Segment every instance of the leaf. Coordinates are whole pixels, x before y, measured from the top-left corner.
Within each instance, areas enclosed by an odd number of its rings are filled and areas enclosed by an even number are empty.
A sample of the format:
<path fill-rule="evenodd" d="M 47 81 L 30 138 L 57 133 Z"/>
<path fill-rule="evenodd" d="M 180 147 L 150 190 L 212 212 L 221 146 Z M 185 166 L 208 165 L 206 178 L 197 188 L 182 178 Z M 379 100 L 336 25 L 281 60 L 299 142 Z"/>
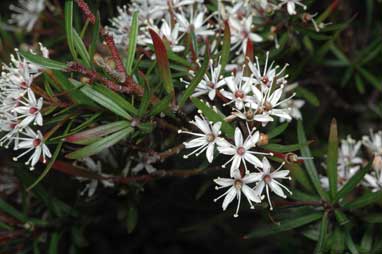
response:
<path fill-rule="evenodd" d="M 308 102 L 314 106 L 318 107 L 320 104 L 320 102 L 316 95 L 314 94 L 310 91 L 309 90 L 302 87 L 297 87 L 296 90 L 296 95 L 300 97 L 305 98 Z"/>
<path fill-rule="evenodd" d="M 150 114 L 152 116 L 158 115 L 159 114 L 168 110 L 171 99 L 171 96 L 167 96 L 164 98 L 157 104 L 153 108 Z"/>
<path fill-rule="evenodd" d="M 73 159 L 79 159 L 91 156 L 92 155 L 96 154 L 104 150 L 105 149 L 114 145 L 128 136 L 133 130 L 131 127 L 124 129 L 117 132 L 113 134 L 103 138 L 91 144 L 80 149 L 70 153 L 66 155 L 66 158 Z"/>
<path fill-rule="evenodd" d="M 157 60 L 159 73 L 163 81 L 165 90 L 174 97 L 174 89 L 170 70 L 168 58 L 167 54 L 167 50 L 162 40 L 158 34 L 152 29 L 150 27 L 149 32 L 150 34 L 152 39 L 155 51 L 156 59 Z"/>
<path fill-rule="evenodd" d="M 191 98 L 192 101 L 195 106 L 200 110 L 201 110 L 208 120 L 214 122 L 222 122 L 222 126 L 221 128 L 222 132 L 226 134 L 227 136 L 232 137 L 234 136 L 234 129 L 229 123 L 225 121 L 222 115 L 216 112 L 202 101 L 194 97 L 195 98 Z"/>
<path fill-rule="evenodd" d="M 90 56 L 85 45 L 77 31 L 73 29 L 73 35 L 74 45 L 78 52 L 84 62 L 84 63 L 87 68 L 91 68 L 91 63 Z"/>
<path fill-rule="evenodd" d="M 365 207 L 381 200 L 382 198 L 382 192 L 369 192 L 371 193 L 367 193 L 351 202 L 348 203 L 343 206 L 344 208 L 349 209 L 357 209 Z"/>
<path fill-rule="evenodd" d="M 137 210 L 135 206 L 129 206 L 127 216 L 127 224 L 128 232 L 129 234 L 133 232 L 137 224 L 138 220 L 138 214 Z"/>
<path fill-rule="evenodd" d="M 260 147 L 269 151 L 274 152 L 284 153 L 296 151 L 300 149 L 301 149 L 302 146 L 307 146 L 307 144 L 300 145 L 300 144 L 287 145 L 273 144 L 266 144 L 268 145 L 264 145 L 260 146 Z"/>
<path fill-rule="evenodd" d="M 328 145 L 327 169 L 327 175 L 329 179 L 329 189 L 332 200 L 334 200 L 336 196 L 337 190 L 337 176 L 338 174 L 337 170 L 338 154 L 338 137 L 337 124 L 335 119 L 332 119 L 330 130 Z"/>
<path fill-rule="evenodd" d="M 338 224 L 342 226 L 350 222 L 350 221 L 346 215 L 341 211 L 337 209 L 335 211 L 334 209 L 335 216 L 338 223 Z"/>
<path fill-rule="evenodd" d="M 138 29 L 138 12 L 134 12 L 131 23 L 129 36 L 128 53 L 126 63 L 127 74 L 130 76 L 132 75 L 132 68 L 135 57 L 136 45 L 137 41 Z"/>
<path fill-rule="evenodd" d="M 113 91 L 102 85 L 96 84 L 92 85 L 93 89 L 97 91 L 111 99 L 111 100 L 117 104 L 122 108 L 128 112 L 134 115 L 137 115 L 138 113 L 138 109 L 137 109 L 128 101 L 123 97 L 117 93 Z"/>
<path fill-rule="evenodd" d="M 345 247 L 345 235 L 343 231 L 338 227 L 336 227 L 334 231 L 334 233 L 332 237 L 332 245 L 331 247 L 332 253 L 344 253 Z"/>
<path fill-rule="evenodd" d="M 27 216 L 20 212 L 12 206 L 7 203 L 4 199 L 0 199 L 0 210 L 9 215 L 15 218 L 21 222 L 25 223 L 29 220 Z"/>
<path fill-rule="evenodd" d="M 309 179 L 306 173 L 299 164 L 295 163 L 288 163 L 284 165 L 285 168 L 289 170 L 292 177 L 292 179 L 296 180 L 297 182 L 301 184 L 303 188 L 309 192 L 314 192 L 314 188 L 313 188 Z M 294 191 L 292 196 L 296 195 L 295 194 L 295 191 Z"/>
<path fill-rule="evenodd" d="M 65 138 L 65 141 L 68 142 L 76 144 L 87 144 L 91 143 L 100 138 L 116 132 L 129 127 L 130 123 L 126 121 L 118 121 L 116 122 L 115 122 L 103 125 L 72 135 Z"/>
<path fill-rule="evenodd" d="M 314 166 L 313 160 L 307 159 L 303 161 L 305 166 L 308 174 L 318 194 L 325 200 L 327 200 L 327 195 L 322 188 L 315 165 Z M 304 129 L 303 124 L 301 120 L 298 121 L 297 130 L 299 144 L 304 144 L 307 142 Z M 301 146 L 300 150 L 303 157 L 312 157 L 312 155 L 308 146 Z"/>
<path fill-rule="evenodd" d="M 382 89 L 382 81 L 380 80 L 371 73 L 365 69 L 361 67 L 360 66 L 357 70 L 361 73 L 362 76 L 378 90 L 381 91 Z"/>
<path fill-rule="evenodd" d="M 222 49 L 221 54 L 221 69 L 224 70 L 226 65 L 227 65 L 229 58 L 230 51 L 231 47 L 230 42 L 231 44 L 231 36 L 229 24 L 227 19 L 224 22 L 224 33 Z"/>
<path fill-rule="evenodd" d="M 186 101 L 192 94 L 203 78 L 209 66 L 209 55 L 207 52 L 204 57 L 203 63 L 196 74 L 192 79 L 189 85 L 186 89 L 180 100 L 179 105 L 179 107 L 183 107 L 183 106 Z"/>
<path fill-rule="evenodd" d="M 59 251 L 58 247 L 59 241 L 61 237 L 61 234 L 56 232 L 55 232 L 53 233 L 52 233 L 49 245 L 49 252 L 47 253 L 52 254 L 56 254 L 60 253 L 57 251 Z"/>
<path fill-rule="evenodd" d="M 382 222 L 382 214 L 378 213 L 374 213 L 372 214 L 368 214 L 362 218 L 362 219 L 368 223 L 375 224 L 381 224 Z"/>
<path fill-rule="evenodd" d="M 325 245 L 325 240 L 327 236 L 328 226 L 329 219 L 328 218 L 328 214 L 329 213 L 325 212 L 322 218 L 320 225 L 318 242 L 316 246 L 315 251 L 314 253 L 319 254 L 323 253 L 323 249 Z"/>
<path fill-rule="evenodd" d="M 353 240 L 349 231 L 347 230 L 345 234 L 345 242 L 348 249 L 349 249 L 351 254 L 359 254 L 359 252 Z"/>
<path fill-rule="evenodd" d="M 147 84 L 148 83 L 144 82 L 144 94 L 142 98 L 138 112 L 139 117 L 140 116 L 144 116 L 147 112 L 147 110 L 150 104 L 151 93 L 150 88 Z"/>
<path fill-rule="evenodd" d="M 337 201 L 343 198 L 352 191 L 353 191 L 356 186 L 362 181 L 367 172 L 369 172 L 371 167 L 371 163 L 369 163 L 369 164 L 356 172 L 337 193 L 335 201 Z"/>
<path fill-rule="evenodd" d="M 276 137 L 283 133 L 287 128 L 289 124 L 288 123 L 284 123 L 279 126 L 270 130 L 271 131 L 267 132 L 268 138 L 271 139 Z"/>
<path fill-rule="evenodd" d="M 99 40 L 99 33 L 100 21 L 100 17 L 99 13 L 97 13 L 96 20 L 96 22 L 94 26 L 93 25 L 92 35 L 92 39 L 91 43 L 89 47 L 89 52 L 91 62 L 92 61 L 94 57 L 97 47 Z"/>
<path fill-rule="evenodd" d="M 73 34 L 73 0 L 66 0 L 65 3 L 64 11 L 65 19 L 65 28 L 67 39 L 68 46 L 71 53 L 74 59 L 78 58 L 77 57 L 77 54 L 75 50 Z"/>
<path fill-rule="evenodd" d="M 28 52 L 20 50 L 20 54 L 25 57 L 29 61 L 38 65 L 45 68 L 57 70 L 65 70 L 67 67 L 68 66 L 64 63 L 63 63 L 47 58 Z"/>
<path fill-rule="evenodd" d="M 126 119 L 131 120 L 132 118 L 130 114 L 128 113 L 111 98 L 110 98 L 103 93 L 97 91 L 88 85 L 72 79 L 70 79 L 71 83 L 78 87 L 82 86 L 79 90 L 84 94 L 90 99 L 116 114 Z"/>
<path fill-rule="evenodd" d="M 287 220 L 283 221 L 281 221 L 278 226 L 278 224 L 268 225 L 262 227 L 258 227 L 251 233 L 245 236 L 246 239 L 251 238 L 263 237 L 271 235 L 285 231 L 288 231 L 305 225 L 320 219 L 323 216 L 321 212 L 315 212 L 317 213 L 312 213 L 305 215 L 291 218 Z"/>

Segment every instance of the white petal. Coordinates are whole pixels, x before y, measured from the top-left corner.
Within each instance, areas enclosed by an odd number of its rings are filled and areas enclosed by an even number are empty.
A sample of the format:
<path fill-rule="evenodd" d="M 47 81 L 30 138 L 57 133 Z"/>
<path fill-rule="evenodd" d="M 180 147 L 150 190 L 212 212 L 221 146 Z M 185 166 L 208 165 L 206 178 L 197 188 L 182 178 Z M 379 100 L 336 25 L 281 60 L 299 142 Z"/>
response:
<path fill-rule="evenodd" d="M 240 128 L 236 127 L 234 135 L 234 138 L 236 147 L 239 147 L 243 145 L 243 138 Z"/>
<path fill-rule="evenodd" d="M 276 181 L 272 179 L 269 184 L 269 186 L 274 193 L 279 196 L 285 198 L 286 196 L 283 191 L 281 187 L 273 181 Z"/>
<path fill-rule="evenodd" d="M 211 163 L 213 161 L 214 151 L 214 147 L 215 147 L 214 143 L 210 143 L 208 146 L 206 153 L 207 160 Z"/>
<path fill-rule="evenodd" d="M 223 204 L 222 202 L 222 206 L 223 210 L 227 210 L 226 209 L 231 202 L 232 202 L 236 195 L 236 189 L 233 187 L 232 186 L 224 199 Z"/>
<path fill-rule="evenodd" d="M 250 188 L 245 184 L 243 184 L 242 189 L 243 192 L 246 197 L 250 200 L 254 202 L 259 203 L 261 202 L 261 200 L 258 194 L 254 190 Z"/>
<path fill-rule="evenodd" d="M 249 162 L 253 165 L 258 168 L 262 168 L 263 167 L 263 163 L 255 156 L 254 155 L 249 153 L 245 153 L 244 158 L 245 160 Z"/>

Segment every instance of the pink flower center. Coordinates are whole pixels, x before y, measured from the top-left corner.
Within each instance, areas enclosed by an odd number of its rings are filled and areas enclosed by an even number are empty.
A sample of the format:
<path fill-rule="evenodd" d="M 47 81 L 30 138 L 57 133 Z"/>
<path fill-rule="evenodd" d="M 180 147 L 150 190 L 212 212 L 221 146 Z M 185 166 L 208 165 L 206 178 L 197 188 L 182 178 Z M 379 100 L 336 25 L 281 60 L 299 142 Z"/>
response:
<path fill-rule="evenodd" d="M 27 89 L 28 87 L 26 82 L 24 81 L 20 83 L 20 88 L 23 89 Z"/>
<path fill-rule="evenodd" d="M 33 140 L 33 145 L 34 147 L 38 147 L 42 142 L 41 139 L 38 138 Z"/>
<path fill-rule="evenodd" d="M 215 88 L 215 84 L 213 82 L 209 82 L 208 85 L 208 87 L 213 88 L 211 89 Z"/>
<path fill-rule="evenodd" d="M 213 142 L 215 139 L 215 135 L 211 133 L 207 135 L 207 141 L 209 142 Z"/>
<path fill-rule="evenodd" d="M 39 111 L 38 108 L 34 107 L 32 107 L 29 109 L 29 113 L 32 114 L 34 114 L 38 112 Z"/>
<path fill-rule="evenodd" d="M 237 98 L 243 99 L 245 95 L 243 91 L 239 90 L 237 91 L 236 91 L 234 95 L 235 95 L 236 99 Z"/>
<path fill-rule="evenodd" d="M 266 85 L 268 84 L 269 80 L 270 79 L 266 76 L 263 76 L 261 79 L 262 83 Z"/>
<path fill-rule="evenodd" d="M 237 148 L 237 154 L 241 156 L 245 154 L 245 148 L 241 146 L 242 147 Z"/>
<path fill-rule="evenodd" d="M 269 184 L 272 180 L 271 176 L 269 175 L 265 175 L 263 178 L 263 179 L 266 184 Z"/>
<path fill-rule="evenodd" d="M 249 34 L 247 31 L 242 31 L 241 34 L 243 38 L 248 38 Z"/>

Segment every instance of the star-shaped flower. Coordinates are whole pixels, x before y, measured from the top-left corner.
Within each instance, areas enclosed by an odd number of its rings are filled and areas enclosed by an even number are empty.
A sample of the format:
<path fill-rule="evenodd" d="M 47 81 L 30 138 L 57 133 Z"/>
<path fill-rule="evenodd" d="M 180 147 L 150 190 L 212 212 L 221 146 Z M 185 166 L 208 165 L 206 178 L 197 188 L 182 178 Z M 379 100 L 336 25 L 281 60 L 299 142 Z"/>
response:
<path fill-rule="evenodd" d="M 234 199 L 236 197 L 238 201 L 237 207 L 235 212 L 234 217 L 238 217 L 238 213 L 240 208 L 241 198 L 242 192 L 248 200 L 251 209 L 254 209 L 252 202 L 258 203 L 262 202 L 260 196 L 252 189 L 247 185 L 254 182 L 255 182 L 257 177 L 253 174 L 248 174 L 242 177 L 239 171 L 236 171 L 232 178 L 218 178 L 213 181 L 220 186 L 215 187 L 218 189 L 230 187 L 224 194 L 213 200 L 216 201 L 225 196 L 222 207 L 225 211 L 228 206 Z"/>

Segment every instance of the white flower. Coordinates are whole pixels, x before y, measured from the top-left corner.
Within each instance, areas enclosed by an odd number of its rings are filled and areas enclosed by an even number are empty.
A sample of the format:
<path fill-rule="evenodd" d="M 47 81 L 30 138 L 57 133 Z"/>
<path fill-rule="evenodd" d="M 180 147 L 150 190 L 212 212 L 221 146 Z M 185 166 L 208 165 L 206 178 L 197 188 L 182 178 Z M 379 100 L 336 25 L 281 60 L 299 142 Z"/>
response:
<path fill-rule="evenodd" d="M 208 36 L 215 35 L 215 31 L 208 29 L 211 28 L 207 25 L 205 25 L 205 24 L 209 18 L 205 19 L 204 18 L 205 12 L 201 11 L 196 15 L 194 15 L 191 11 L 191 15 L 187 18 L 187 16 L 183 11 L 180 13 L 176 13 L 175 16 L 177 21 L 179 25 L 179 31 L 187 33 L 191 31 L 195 34 L 196 37 L 204 37 Z"/>
<path fill-rule="evenodd" d="M 250 149 L 254 148 L 259 140 L 260 136 L 259 132 L 257 130 L 254 134 L 250 133 L 247 138 L 243 141 L 243 136 L 241 130 L 237 127 L 235 130 L 234 141 L 234 145 L 230 143 L 224 139 L 221 139 L 218 143 L 218 148 L 219 152 L 223 154 L 232 156 L 232 158 L 227 161 L 222 167 L 224 168 L 228 163 L 232 162 L 230 170 L 230 175 L 234 176 L 235 172 L 238 171 L 242 161 L 243 163 L 247 174 L 249 171 L 246 162 L 248 162 L 257 168 L 262 168 L 263 166 L 262 162 L 255 156 L 256 154 L 261 155 L 269 155 L 271 154 L 252 151 Z"/>
<path fill-rule="evenodd" d="M 362 163 L 362 158 L 358 157 L 358 155 L 361 145 L 361 141 L 357 141 L 357 142 L 348 135 L 347 138 L 341 141 L 341 146 L 338 153 L 338 169 L 340 170 L 344 170 L 357 171 Z"/>
<path fill-rule="evenodd" d="M 283 104 L 290 100 L 295 94 L 288 98 L 280 101 L 280 99 L 283 93 L 284 86 L 282 84 L 277 90 L 272 91 L 272 87 L 265 89 L 261 90 L 255 86 L 252 86 L 253 95 L 254 101 L 249 102 L 249 106 L 253 108 L 257 114 L 272 116 L 276 116 L 280 118 L 283 118 L 287 120 L 291 120 L 290 112 L 290 108 L 278 108 Z"/>
<path fill-rule="evenodd" d="M 25 164 L 31 166 L 30 169 L 33 170 L 35 166 L 41 157 L 42 155 L 43 163 L 46 163 L 46 158 L 51 158 L 51 154 L 48 147 L 45 145 L 45 141 L 43 136 L 41 132 L 39 131 L 35 132 L 31 129 L 30 128 L 26 128 L 22 134 L 26 136 L 27 137 L 21 137 L 19 138 L 20 142 L 15 149 L 15 150 L 22 149 L 26 149 L 26 151 L 25 151 L 16 157 L 14 157 L 15 162 L 16 161 L 27 154 L 33 151 L 32 155 L 30 157 Z"/>
<path fill-rule="evenodd" d="M 382 169 L 374 169 L 374 171 L 369 174 L 366 174 L 362 183 L 365 187 L 371 188 L 373 192 L 381 191 L 382 189 L 382 172 L 381 174 Z M 381 156 L 379 156 L 375 157 L 379 160 L 382 160 Z"/>
<path fill-rule="evenodd" d="M 164 40 L 168 43 L 170 47 L 173 52 L 180 52 L 184 50 L 186 48 L 182 45 L 179 45 L 179 41 L 181 40 L 182 36 L 182 34 L 180 37 L 179 28 L 179 24 L 175 24 L 172 28 L 167 21 L 163 19 L 162 21 L 161 28 L 160 26 L 159 30 L 157 26 L 151 26 L 151 28 L 157 32 L 160 36 Z M 152 39 L 150 34 L 146 31 L 144 40 L 145 44 L 153 44 Z"/>
<path fill-rule="evenodd" d="M 132 167 L 132 173 L 136 174 L 142 170 L 144 169 L 150 174 L 156 171 L 156 168 L 152 166 L 152 164 L 157 162 L 160 158 L 157 156 L 151 154 L 138 152 L 139 162 L 133 169 Z"/>
<path fill-rule="evenodd" d="M 117 47 L 121 49 L 126 49 L 128 45 L 130 29 L 132 19 L 130 15 L 127 11 L 127 6 L 124 5 L 123 7 L 117 6 L 117 8 L 118 16 L 114 17 L 110 20 L 111 26 L 106 26 L 105 28 L 106 32 L 110 34 L 113 38 Z"/>
<path fill-rule="evenodd" d="M 256 84 L 260 84 L 262 89 L 264 88 L 265 89 L 270 87 L 274 84 L 278 85 L 279 86 L 284 85 L 287 83 L 286 79 L 289 75 L 284 74 L 285 71 L 288 65 L 289 64 L 285 64 L 283 68 L 279 71 L 277 73 L 278 66 L 273 67 L 274 63 L 273 61 L 268 67 L 269 57 L 269 52 L 267 52 L 266 55 L 265 64 L 262 72 L 260 66 L 258 57 L 256 55 L 256 64 L 251 62 L 251 60 L 248 64 L 248 68 L 249 67 L 256 81 Z"/>
<path fill-rule="evenodd" d="M 251 209 L 254 209 L 252 202 L 259 203 L 261 202 L 261 199 L 257 193 L 247 185 L 256 181 L 256 176 L 253 174 L 248 174 L 243 177 L 241 177 L 240 171 L 236 171 L 233 177 L 233 179 L 229 178 L 218 178 L 213 181 L 220 186 L 215 187 L 218 189 L 229 187 L 229 189 L 223 194 L 214 200 L 214 202 L 225 196 L 222 207 L 225 211 L 228 206 L 234 199 L 236 197 L 238 201 L 237 207 L 235 212 L 234 217 L 238 217 L 239 207 L 240 209 L 241 196 L 242 192 L 248 200 Z"/>
<path fill-rule="evenodd" d="M 377 133 L 373 133 L 373 132 L 374 131 L 370 130 L 370 136 L 363 136 L 362 138 L 362 142 L 363 144 L 372 154 L 377 155 L 382 155 L 382 131 L 378 131 Z"/>
<path fill-rule="evenodd" d="M 252 41 L 253 42 L 259 42 L 263 41 L 263 38 L 259 35 L 255 33 L 252 32 L 253 25 L 252 24 L 252 16 L 250 16 L 242 20 L 239 20 L 235 18 L 231 18 L 229 19 L 229 23 L 231 30 L 231 36 L 232 50 L 236 48 L 241 45 L 240 49 L 243 53 L 245 56 L 247 47 L 248 40 Z M 240 53 L 240 51 L 236 51 L 236 55 Z"/>
<path fill-rule="evenodd" d="M 337 173 L 337 187 L 341 187 L 359 170 L 362 163 L 362 158 L 358 157 L 358 155 L 361 145 L 360 141 L 357 142 L 351 138 L 350 134 L 345 140 L 341 140 L 341 144 L 340 148 L 338 152 Z M 321 176 L 320 179 L 322 187 L 326 190 L 330 189 L 329 188 L 329 179 L 325 176 Z M 322 167 L 327 167 L 325 163 Z"/>
<path fill-rule="evenodd" d="M 0 114 L 0 132 L 5 132 L 6 134 L 0 138 L 0 146 L 7 148 L 8 148 L 13 142 L 15 147 L 17 147 L 19 140 L 20 128 L 18 123 L 19 123 L 15 116 L 6 112 L 4 114 Z"/>
<path fill-rule="evenodd" d="M 89 181 L 81 192 L 80 194 L 83 195 L 87 192 L 88 197 L 89 197 L 93 196 L 100 182 L 106 187 L 113 187 L 114 185 L 113 181 L 107 180 L 103 180 L 93 179 L 89 180 L 88 178 L 76 177 L 80 181 Z M 87 157 L 76 162 L 74 163 L 78 165 L 80 163 L 84 164 L 84 169 L 97 174 L 99 176 L 105 178 L 110 176 L 102 173 L 102 165 L 100 161 L 94 161 L 91 157 Z"/>
<path fill-rule="evenodd" d="M 292 99 L 288 101 L 282 104 L 281 103 L 281 107 L 288 110 L 291 117 L 298 120 L 302 119 L 302 115 L 300 109 L 305 105 L 305 101 L 303 100 L 294 100 Z M 280 122 L 289 121 L 291 121 L 291 119 L 280 118 Z"/>
<path fill-rule="evenodd" d="M 44 1 L 46 0 L 19 0 L 18 2 L 18 6 L 11 4 L 9 8 L 12 12 L 15 12 L 11 14 L 11 18 L 9 21 L 10 24 L 15 24 L 20 28 L 26 29 L 26 31 L 30 32 L 33 28 L 40 15 L 40 13 L 44 10 L 45 6 Z"/>
<path fill-rule="evenodd" d="M 280 7 L 286 4 L 287 6 L 287 10 L 290 16 L 291 15 L 296 15 L 296 5 L 298 5 L 302 7 L 305 11 L 307 9 L 306 5 L 302 4 L 302 1 L 300 0 L 281 0 L 281 4 L 280 2 L 279 7 Z"/>
<path fill-rule="evenodd" d="M 264 191 L 264 187 L 266 194 L 267 198 L 271 211 L 273 208 L 270 197 L 270 190 L 280 197 L 285 198 L 287 197 L 284 192 L 285 191 L 291 194 L 293 193 L 285 186 L 278 181 L 278 179 L 287 179 L 292 180 L 289 176 L 289 170 L 279 170 L 284 166 L 285 162 L 284 162 L 275 170 L 271 172 L 271 166 L 267 158 L 265 156 L 262 160 L 263 168 L 262 172 L 258 173 L 254 173 L 254 181 L 258 181 L 255 190 L 260 196 Z"/>
<path fill-rule="evenodd" d="M 213 61 L 214 60 L 210 60 L 209 62 L 210 76 L 206 73 L 203 78 L 198 85 L 192 95 L 194 97 L 196 97 L 207 94 L 210 100 L 213 101 L 216 95 L 217 89 L 224 85 L 225 85 L 225 81 L 220 78 L 222 78 L 221 73 L 221 66 L 219 63 L 216 68 L 215 66 L 214 68 Z"/>
<path fill-rule="evenodd" d="M 197 156 L 206 151 L 206 156 L 209 162 L 211 163 L 213 159 L 214 153 L 215 144 L 219 142 L 222 139 L 218 136 L 220 135 L 221 122 L 217 122 L 212 125 L 212 124 L 202 116 L 195 116 L 195 121 L 190 122 L 200 129 L 203 133 L 198 133 L 180 130 L 179 129 L 178 133 L 183 133 L 190 134 L 196 136 L 196 138 L 190 141 L 184 142 L 185 148 L 196 148 L 194 151 L 187 155 L 184 155 L 184 158 L 188 158 L 190 155 L 195 154 Z"/>
<path fill-rule="evenodd" d="M 220 90 L 220 93 L 226 98 L 230 100 L 229 102 L 224 104 L 224 106 L 234 103 L 235 107 L 240 110 L 244 107 L 245 103 L 253 100 L 253 97 L 248 94 L 251 92 L 252 84 L 252 79 L 243 77 L 243 72 L 239 72 L 235 77 L 226 77 L 224 80 L 228 87 L 230 91 L 226 91 L 223 89 Z"/>
<path fill-rule="evenodd" d="M 30 125 L 32 122 L 36 125 L 42 126 L 43 124 L 43 119 L 41 111 L 43 104 L 43 99 L 42 97 L 37 100 L 32 89 L 28 89 L 27 92 L 28 98 L 24 98 L 24 100 L 19 100 L 20 106 L 18 106 L 13 110 L 18 114 L 17 119 L 22 119 L 19 125 L 22 129 Z"/>

